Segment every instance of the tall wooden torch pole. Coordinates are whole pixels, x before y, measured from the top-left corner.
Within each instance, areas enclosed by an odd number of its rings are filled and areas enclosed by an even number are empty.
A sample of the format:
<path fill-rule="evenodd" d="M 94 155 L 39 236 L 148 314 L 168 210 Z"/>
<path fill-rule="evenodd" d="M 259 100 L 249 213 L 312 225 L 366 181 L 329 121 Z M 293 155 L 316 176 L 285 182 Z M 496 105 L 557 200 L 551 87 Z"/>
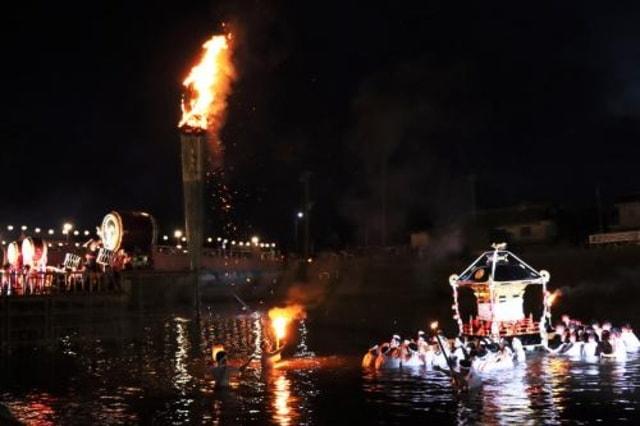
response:
<path fill-rule="evenodd" d="M 203 130 L 186 129 L 182 128 L 181 136 L 182 178 L 183 182 L 185 227 L 190 263 L 190 269 L 193 275 L 194 283 L 194 301 L 199 312 L 199 272 L 201 265 L 203 238 L 204 212 L 204 189 L 204 152 L 206 141 L 206 134 Z"/>
<path fill-rule="evenodd" d="M 182 170 L 182 174 L 184 198 L 184 207 L 185 227 L 190 263 L 190 270 L 195 271 L 199 270 L 201 265 L 201 260 L 203 237 L 203 218 L 204 214 L 203 203 L 204 146 L 206 142 L 206 136 L 204 132 L 195 131 L 187 132 L 181 132 Z"/>

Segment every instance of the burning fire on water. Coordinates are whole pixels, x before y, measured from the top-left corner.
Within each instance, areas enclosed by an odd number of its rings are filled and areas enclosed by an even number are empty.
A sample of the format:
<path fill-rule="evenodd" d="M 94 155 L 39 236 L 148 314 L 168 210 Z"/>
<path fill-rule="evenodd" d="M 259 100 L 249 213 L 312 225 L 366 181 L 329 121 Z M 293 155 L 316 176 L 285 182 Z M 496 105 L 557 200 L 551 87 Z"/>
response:
<path fill-rule="evenodd" d="M 232 82 L 235 78 L 235 71 L 232 63 L 231 34 L 213 36 L 203 44 L 203 53 L 199 63 L 195 65 L 183 83 L 186 93 L 182 100 L 182 117 L 178 126 L 183 127 L 206 130 L 217 133 L 223 122 L 226 105 L 226 99 L 230 92 Z"/>
<path fill-rule="evenodd" d="M 550 306 L 552 306 L 558 297 L 562 294 L 560 290 L 556 289 L 551 293 L 547 292 L 547 304 Z"/>
<path fill-rule="evenodd" d="M 293 320 L 298 319 L 304 319 L 306 316 L 304 309 L 301 305 L 292 305 L 282 308 L 278 307 L 270 309 L 268 313 L 274 333 L 277 339 L 281 340 L 286 336 L 288 324 Z"/>

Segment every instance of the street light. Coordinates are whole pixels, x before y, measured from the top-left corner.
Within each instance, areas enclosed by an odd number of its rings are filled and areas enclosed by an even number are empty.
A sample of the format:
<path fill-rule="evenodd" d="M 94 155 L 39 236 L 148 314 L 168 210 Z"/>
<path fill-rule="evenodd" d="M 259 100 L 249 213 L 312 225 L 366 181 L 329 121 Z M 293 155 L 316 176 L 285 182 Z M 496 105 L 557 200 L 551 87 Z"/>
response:
<path fill-rule="evenodd" d="M 69 240 L 69 233 L 73 228 L 73 224 L 69 223 L 64 223 L 63 226 L 62 230 L 62 234 L 67 236 L 66 237 L 67 241 Z"/>
<path fill-rule="evenodd" d="M 251 242 L 254 246 L 258 246 L 259 242 L 259 237 L 257 236 L 252 236 L 251 238 Z"/>
<path fill-rule="evenodd" d="M 53 235 L 55 231 L 53 229 L 49 229 L 48 232 L 49 235 Z"/>
<path fill-rule="evenodd" d="M 37 226 L 34 230 L 36 234 L 39 234 L 41 232 L 41 228 L 38 227 Z"/>
<path fill-rule="evenodd" d="M 299 222 L 303 220 L 305 216 L 304 212 L 300 211 L 298 211 L 294 219 L 294 248 L 296 252 L 299 251 Z"/>
<path fill-rule="evenodd" d="M 22 225 L 21 228 L 22 231 L 25 231 L 29 228 L 25 225 Z"/>
<path fill-rule="evenodd" d="M 178 248 L 181 248 L 180 242 L 181 237 L 183 236 L 183 232 L 180 230 L 178 229 L 174 231 L 173 235 L 176 240 L 176 245 L 179 246 Z"/>
<path fill-rule="evenodd" d="M 14 228 L 13 225 L 8 225 L 7 228 L 8 231 L 13 231 Z"/>

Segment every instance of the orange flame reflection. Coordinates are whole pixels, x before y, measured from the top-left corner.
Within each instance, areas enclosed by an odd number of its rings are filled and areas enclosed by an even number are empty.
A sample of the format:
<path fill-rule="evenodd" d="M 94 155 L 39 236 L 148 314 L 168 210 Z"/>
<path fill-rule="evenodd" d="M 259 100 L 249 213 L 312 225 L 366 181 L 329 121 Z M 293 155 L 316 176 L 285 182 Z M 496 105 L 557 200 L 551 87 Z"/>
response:
<path fill-rule="evenodd" d="M 235 72 L 231 58 L 231 34 L 213 36 L 203 44 L 204 53 L 199 63 L 192 68 L 190 73 L 183 82 L 187 92 L 182 101 L 182 117 L 179 123 L 179 127 L 185 126 L 190 128 L 208 130 L 217 132 L 223 122 L 227 96 L 230 92 L 231 83 L 235 78 Z"/>
<path fill-rule="evenodd" d="M 289 416 L 291 409 L 289 405 L 290 393 L 290 382 L 284 375 L 280 375 L 274 382 L 275 388 L 275 396 L 274 405 L 276 416 L 279 424 L 289 424 L 290 420 Z"/>

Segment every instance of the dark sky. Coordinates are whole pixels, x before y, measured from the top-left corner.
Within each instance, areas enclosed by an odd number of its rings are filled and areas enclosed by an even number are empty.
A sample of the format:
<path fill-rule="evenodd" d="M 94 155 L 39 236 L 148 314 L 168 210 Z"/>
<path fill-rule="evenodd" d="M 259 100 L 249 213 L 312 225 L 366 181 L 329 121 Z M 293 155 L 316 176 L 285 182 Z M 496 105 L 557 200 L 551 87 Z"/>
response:
<path fill-rule="evenodd" d="M 179 115 L 180 84 L 199 52 L 199 46 L 227 20 L 237 29 L 235 61 L 240 75 L 231 95 L 227 123 L 221 136 L 226 147 L 226 177 L 236 197 L 234 215 L 242 236 L 255 232 L 284 242 L 291 238 L 294 213 L 301 204 L 300 174 L 305 170 L 312 172 L 313 228 L 318 246 L 355 243 L 367 232 L 374 233 L 385 203 L 390 239 L 402 239 L 408 229 L 444 225 L 469 209 L 470 176 L 475 176 L 479 208 L 488 208 L 528 201 L 590 207 L 598 183 L 606 200 L 639 190 L 640 119 L 640 6 L 631 2 L 538 1 L 442 2 L 341 2 L 227 1 L 113 1 L 77 2 L 14 2 L 3 11 L 1 73 L 3 89 L 0 129 L 3 151 L 0 162 L 4 185 L 0 221 L 50 226 L 70 217 L 86 226 L 95 225 L 108 209 L 144 209 L 156 215 L 165 230 L 179 225 L 182 211 L 177 122 Z"/>

